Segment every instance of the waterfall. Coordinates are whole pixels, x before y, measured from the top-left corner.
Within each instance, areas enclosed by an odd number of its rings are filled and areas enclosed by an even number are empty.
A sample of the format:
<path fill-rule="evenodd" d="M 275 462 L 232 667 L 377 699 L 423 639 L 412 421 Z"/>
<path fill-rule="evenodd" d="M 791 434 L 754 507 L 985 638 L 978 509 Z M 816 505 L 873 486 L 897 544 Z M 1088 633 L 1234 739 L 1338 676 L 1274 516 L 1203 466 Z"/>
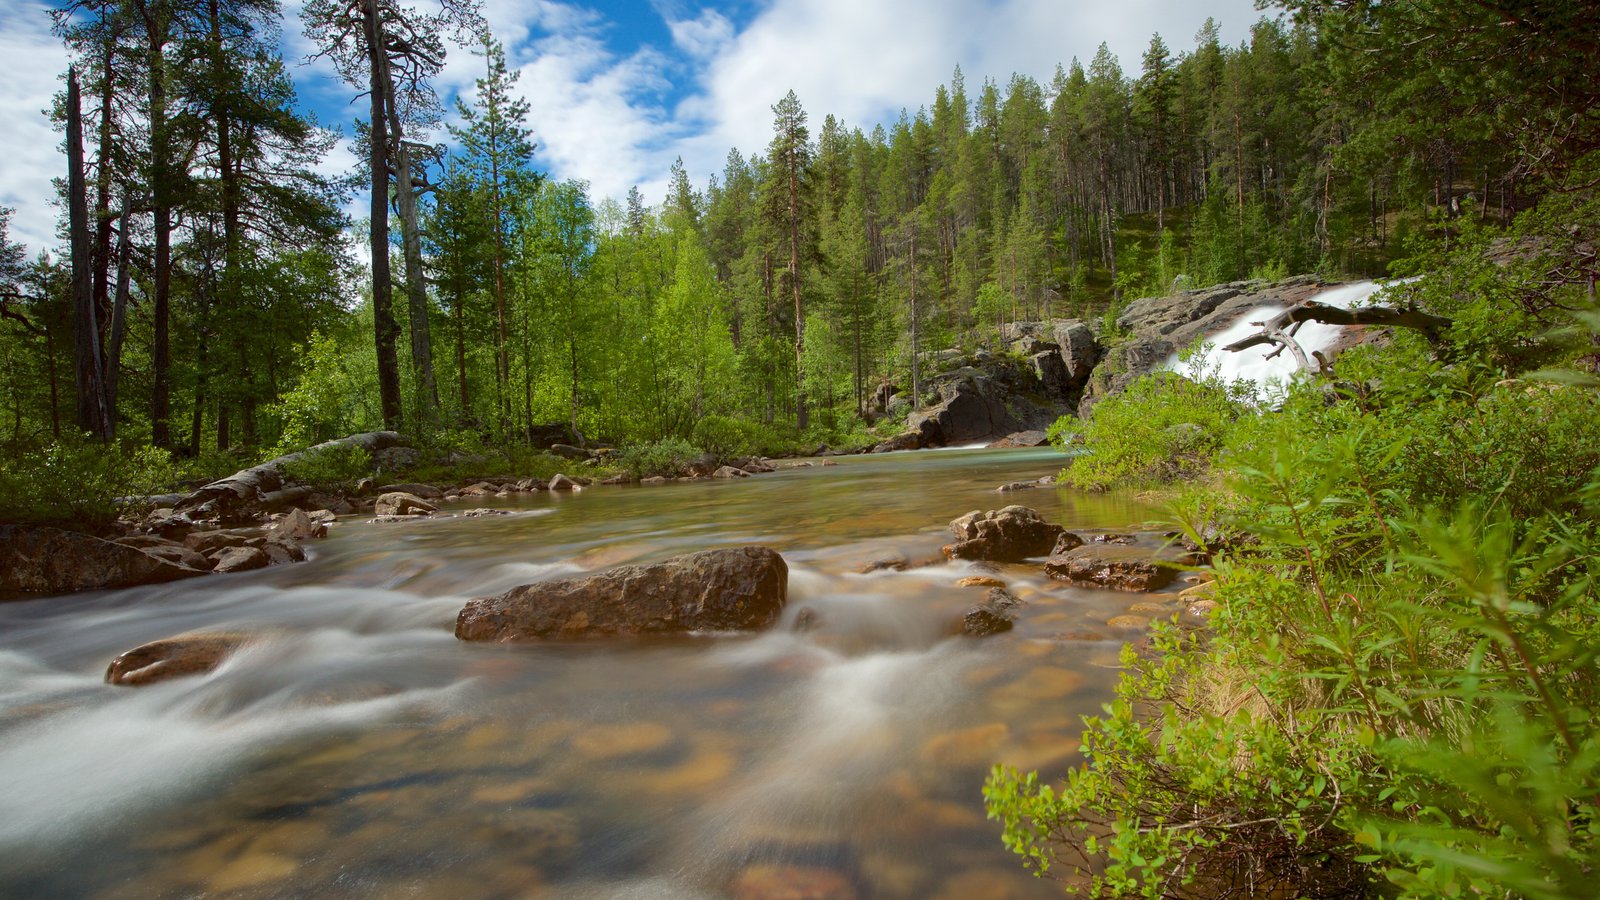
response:
<path fill-rule="evenodd" d="M 1251 323 L 1264 321 L 1285 310 L 1287 305 L 1268 303 L 1251 309 L 1229 327 L 1205 339 L 1204 353 L 1196 359 L 1184 363 L 1176 352 L 1169 357 L 1163 367 L 1180 372 L 1214 373 L 1227 382 L 1253 382 L 1259 389 L 1266 389 L 1271 382 L 1286 384 L 1299 367 L 1293 355 L 1286 351 L 1268 359 L 1280 347 L 1271 344 L 1254 347 L 1238 352 L 1226 352 L 1223 347 L 1259 332 L 1259 327 Z M 1310 299 L 1327 305 L 1347 309 L 1365 302 L 1388 282 L 1362 281 L 1328 289 Z M 1336 343 L 1346 327 L 1306 321 L 1294 337 L 1309 356 L 1315 351 L 1325 351 Z"/>

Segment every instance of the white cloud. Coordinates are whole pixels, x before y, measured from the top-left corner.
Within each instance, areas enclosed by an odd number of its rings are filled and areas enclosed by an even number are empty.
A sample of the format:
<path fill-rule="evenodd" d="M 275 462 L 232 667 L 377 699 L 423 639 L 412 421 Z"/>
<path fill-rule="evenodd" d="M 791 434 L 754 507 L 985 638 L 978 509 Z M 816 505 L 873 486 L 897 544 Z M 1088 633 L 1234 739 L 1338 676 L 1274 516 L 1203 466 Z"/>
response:
<path fill-rule="evenodd" d="M 749 155 L 763 151 L 771 136 L 772 104 L 793 88 L 816 126 L 830 112 L 849 125 L 870 128 L 930 102 L 960 64 L 973 98 L 986 77 L 1004 85 L 1015 72 L 1048 82 L 1057 66 L 1077 57 L 1087 63 L 1103 40 L 1133 74 L 1151 34 L 1160 30 L 1174 53 L 1185 51 L 1208 15 L 1220 19 L 1225 40 L 1238 42 L 1258 16 L 1252 0 L 1125 0 L 1117 4 L 1036 0 L 772 0 L 742 31 L 715 8 L 692 9 L 682 0 L 655 0 L 655 8 L 667 25 L 675 48 L 645 48 L 624 57 L 611 52 L 602 37 L 605 24 L 580 8 L 547 0 L 521 0 L 515 5 L 534 10 L 534 25 L 552 34 L 517 48 L 524 74 L 520 90 L 529 99 L 543 163 L 557 176 L 589 180 L 596 197 L 619 197 L 637 183 L 649 200 L 661 198 L 671 160 L 681 156 L 696 184 L 720 170 L 732 146 Z M 658 87 L 671 78 L 689 78 L 688 96 L 670 109 L 657 100 Z"/>
<path fill-rule="evenodd" d="M 44 5 L 34 2 L 0 5 L 0 59 L 6 60 L 6 86 L 0 93 L 0 155 L 0 203 L 18 210 L 12 224 L 12 239 L 28 245 L 30 255 L 55 246 L 56 209 L 50 203 L 54 195 L 51 179 L 66 175 L 66 161 L 60 145 L 62 139 L 45 114 L 55 92 L 63 88 L 60 77 L 67 67 L 67 56 L 59 41 L 50 32 L 50 21 Z"/>
<path fill-rule="evenodd" d="M 724 16 L 715 10 L 705 9 L 698 17 L 690 19 L 668 19 L 668 25 L 675 45 L 694 59 L 708 58 L 719 51 L 734 37 L 734 25 Z"/>

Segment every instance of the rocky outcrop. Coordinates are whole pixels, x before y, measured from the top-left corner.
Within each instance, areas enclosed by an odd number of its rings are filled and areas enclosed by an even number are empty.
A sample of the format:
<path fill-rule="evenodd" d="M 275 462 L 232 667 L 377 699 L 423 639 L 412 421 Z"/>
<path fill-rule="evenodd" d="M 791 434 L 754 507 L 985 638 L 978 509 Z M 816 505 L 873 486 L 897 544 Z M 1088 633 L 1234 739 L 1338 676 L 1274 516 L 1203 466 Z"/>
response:
<path fill-rule="evenodd" d="M 1050 552 L 1065 529 L 1060 526 L 1046 521 L 1033 509 L 1012 504 L 999 510 L 971 512 L 951 522 L 949 528 L 958 541 L 943 548 L 944 555 L 951 559 L 982 560 L 998 562 L 1019 562 L 1030 557 L 1044 556 Z"/>
<path fill-rule="evenodd" d="M 1091 542 L 1051 556 L 1044 566 L 1046 574 L 1055 579 L 1125 591 L 1154 591 L 1166 586 L 1176 579 L 1180 560 L 1169 551 L 1159 551 L 1137 546 Z"/>
<path fill-rule="evenodd" d="M 242 632 L 194 632 L 148 643 L 123 653 L 109 664 L 104 680 L 112 685 L 140 686 L 174 678 L 209 673 L 252 637 Z"/>
<path fill-rule="evenodd" d="M 1024 429 L 1026 423 L 1020 421 L 1007 409 L 1002 392 L 991 375 L 970 367 L 963 368 L 936 377 L 931 381 L 941 399 L 929 408 L 912 414 L 907 421 L 907 431 L 917 433 L 923 447 L 968 443 Z"/>
<path fill-rule="evenodd" d="M 382 431 L 359 434 L 327 442 L 259 464 L 204 486 L 174 503 L 174 514 L 195 521 L 216 519 L 225 522 L 255 520 L 263 510 L 278 508 L 310 495 L 311 489 L 305 485 L 295 486 L 286 483 L 284 467 L 325 451 L 358 448 L 376 455 L 390 448 L 407 446 L 407 439 L 395 432 Z"/>
<path fill-rule="evenodd" d="M 623 566 L 582 578 L 556 580 L 517 587 L 501 595 L 471 600 L 458 615 L 455 633 L 462 640 L 503 642 L 677 633 L 707 630 L 753 630 L 767 627 L 776 622 L 787 600 L 787 565 L 778 553 L 763 547 L 748 546 L 699 552 L 653 564 Z"/>
<path fill-rule="evenodd" d="M 1314 296 L 1330 286 L 1315 276 L 1303 276 L 1276 282 L 1242 281 L 1134 301 L 1117 319 L 1118 329 L 1131 335 L 1107 360 L 1079 406 L 1079 416 L 1085 416 L 1095 401 L 1124 389 L 1133 381 L 1166 364 L 1175 352 L 1233 325 L 1249 311 L 1265 304 L 1288 306 Z"/>
<path fill-rule="evenodd" d="M 205 569 L 193 568 L 147 553 L 142 549 L 88 535 L 40 526 L 2 525 L 0 529 L 0 593 L 59 594 L 87 590 L 123 588 L 174 581 L 205 574 Z"/>

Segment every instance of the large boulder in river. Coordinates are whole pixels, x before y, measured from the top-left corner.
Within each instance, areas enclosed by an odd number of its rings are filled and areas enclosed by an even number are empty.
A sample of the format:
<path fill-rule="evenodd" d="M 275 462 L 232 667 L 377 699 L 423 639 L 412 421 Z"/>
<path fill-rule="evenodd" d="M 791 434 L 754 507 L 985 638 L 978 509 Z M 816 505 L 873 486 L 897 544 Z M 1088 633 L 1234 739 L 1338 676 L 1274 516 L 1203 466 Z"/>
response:
<path fill-rule="evenodd" d="M 139 686 L 178 677 L 208 673 L 215 669 L 252 636 L 242 632 L 193 632 L 145 644 L 121 654 L 108 667 L 104 680 L 113 685 Z"/>
<path fill-rule="evenodd" d="M 39 526 L 0 525 L 0 593 L 25 593 L 58 594 L 86 590 L 124 588 L 172 581 L 204 574 L 204 570 L 184 566 L 146 553 L 141 549 L 83 534 Z"/>
<path fill-rule="evenodd" d="M 750 546 L 704 551 L 646 565 L 623 566 L 586 577 L 543 582 L 515 588 L 499 596 L 474 599 L 459 613 L 454 633 L 462 640 L 505 642 L 545 639 L 681 633 L 708 630 L 750 630 L 768 627 L 777 620 L 787 600 L 787 565 L 779 554 L 765 547 Z"/>
<path fill-rule="evenodd" d="M 395 491 L 380 495 L 375 504 L 374 511 L 375 516 L 406 516 L 425 515 L 436 511 L 437 507 L 431 503 L 409 493 Z"/>
<path fill-rule="evenodd" d="M 971 512 L 951 522 L 949 526 L 958 541 L 943 548 L 944 555 L 951 559 L 982 560 L 1001 562 L 1019 562 L 1030 557 L 1043 556 L 1051 552 L 1064 529 L 1060 526 L 1046 521 L 1033 509 L 1016 504 L 997 510 Z"/>

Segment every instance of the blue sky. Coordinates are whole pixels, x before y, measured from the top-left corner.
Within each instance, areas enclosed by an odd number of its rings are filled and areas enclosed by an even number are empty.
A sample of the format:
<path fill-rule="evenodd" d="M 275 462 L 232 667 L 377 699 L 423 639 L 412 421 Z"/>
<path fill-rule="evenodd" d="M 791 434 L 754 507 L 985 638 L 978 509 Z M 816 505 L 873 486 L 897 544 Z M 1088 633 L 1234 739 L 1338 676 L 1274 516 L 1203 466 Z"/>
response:
<path fill-rule="evenodd" d="M 1192 37 L 1209 15 L 1220 21 L 1224 42 L 1237 45 L 1260 15 L 1251 0 L 755 0 L 709 3 L 686 0 L 484 0 L 485 15 L 522 76 L 519 88 L 531 104 L 539 167 L 556 177 L 589 181 L 594 197 L 620 197 L 637 184 L 649 202 L 659 202 L 672 161 L 680 156 L 697 186 L 720 169 L 731 146 L 748 155 L 762 151 L 770 137 L 772 104 L 793 88 L 816 126 L 831 112 L 850 126 L 868 128 L 926 104 L 959 64 L 972 91 L 987 77 L 1004 84 L 1015 71 L 1048 82 L 1057 64 L 1090 57 L 1104 40 L 1133 73 L 1151 34 L 1159 30 L 1174 53 L 1192 48 Z M 49 179 L 65 169 L 58 138 L 41 114 L 65 69 L 65 56 L 52 36 L 42 0 L 7 0 L 0 4 L 0 55 L 9 70 L 0 109 L 0 204 L 18 208 L 13 234 L 35 250 L 54 245 Z M 364 109 L 322 63 L 292 69 L 304 104 L 325 124 L 345 129 Z M 470 91 L 483 63 L 466 49 L 453 48 L 437 87 L 447 99 Z M 284 55 L 294 64 L 308 53 L 297 18 L 301 0 L 285 0 Z M 326 163 L 330 172 L 359 165 L 344 145 Z"/>

